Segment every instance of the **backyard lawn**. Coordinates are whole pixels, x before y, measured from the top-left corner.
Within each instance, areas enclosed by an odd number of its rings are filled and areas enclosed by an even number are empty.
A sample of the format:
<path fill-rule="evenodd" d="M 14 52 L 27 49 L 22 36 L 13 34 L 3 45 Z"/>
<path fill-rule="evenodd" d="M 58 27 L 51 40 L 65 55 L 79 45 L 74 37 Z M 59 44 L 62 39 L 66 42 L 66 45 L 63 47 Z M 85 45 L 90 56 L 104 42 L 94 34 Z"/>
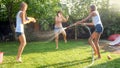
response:
<path fill-rule="evenodd" d="M 16 56 L 19 42 L 0 42 L 0 51 L 4 52 L 4 57 L 3 62 L 4 63 L 0 64 L 0 68 L 83 68 L 91 64 L 91 57 L 92 59 L 91 52 L 91 48 L 87 42 L 87 40 L 76 40 L 78 41 L 72 40 L 68 40 L 68 43 L 64 43 L 64 41 L 60 41 L 59 44 L 59 49 L 55 49 L 55 42 L 53 41 L 47 43 L 41 42 L 28 42 L 27 46 L 26 46 L 22 56 L 23 63 L 17 63 L 16 60 Z M 120 54 L 113 54 L 109 52 L 105 51 L 101 49 L 101 51 L 102 59 L 98 60 L 95 60 L 94 64 L 89 68 L 120 68 L 119 66 L 120 64 Z M 108 60 L 106 56 L 110 54 L 112 58 L 112 60 Z"/>

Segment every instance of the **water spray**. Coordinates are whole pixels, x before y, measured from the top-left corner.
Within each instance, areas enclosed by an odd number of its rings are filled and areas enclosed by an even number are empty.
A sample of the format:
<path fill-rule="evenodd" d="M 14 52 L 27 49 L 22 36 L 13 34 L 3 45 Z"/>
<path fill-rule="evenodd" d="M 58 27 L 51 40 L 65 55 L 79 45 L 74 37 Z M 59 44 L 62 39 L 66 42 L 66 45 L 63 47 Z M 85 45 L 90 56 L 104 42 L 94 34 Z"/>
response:
<path fill-rule="evenodd" d="M 68 26 L 64 28 L 63 29 L 65 30 L 71 27 L 75 26 L 75 24 L 72 24 Z"/>
<path fill-rule="evenodd" d="M 47 39 L 47 41 L 41 43 L 48 43 L 52 41 L 55 37 L 54 29 L 53 31 L 46 33 L 46 32 L 42 34 L 38 34 L 37 37 L 41 38 L 42 36 L 42 38 L 49 37 L 49 39 Z M 76 25 L 72 24 L 68 26 L 63 28 L 65 30 Z M 61 29 L 60 32 L 59 30 L 57 34 L 59 35 L 61 33 Z"/>
<path fill-rule="evenodd" d="M 55 35 L 53 29 L 52 31 L 44 32 L 38 32 L 33 34 L 39 39 L 42 40 L 41 43 L 48 43 L 53 40 Z"/>

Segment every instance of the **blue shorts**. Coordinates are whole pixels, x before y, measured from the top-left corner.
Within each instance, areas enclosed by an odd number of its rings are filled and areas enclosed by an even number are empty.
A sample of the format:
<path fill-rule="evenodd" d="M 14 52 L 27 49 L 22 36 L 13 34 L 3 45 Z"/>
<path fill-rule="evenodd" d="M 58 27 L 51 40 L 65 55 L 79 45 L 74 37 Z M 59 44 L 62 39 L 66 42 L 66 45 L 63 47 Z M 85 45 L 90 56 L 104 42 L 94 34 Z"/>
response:
<path fill-rule="evenodd" d="M 103 31 L 103 26 L 101 24 L 97 24 L 95 27 L 95 32 L 102 33 Z"/>
<path fill-rule="evenodd" d="M 62 27 L 55 27 L 54 30 L 55 33 L 58 33 L 64 30 Z"/>
<path fill-rule="evenodd" d="M 24 33 L 18 32 L 16 32 L 16 37 L 18 37 Z"/>

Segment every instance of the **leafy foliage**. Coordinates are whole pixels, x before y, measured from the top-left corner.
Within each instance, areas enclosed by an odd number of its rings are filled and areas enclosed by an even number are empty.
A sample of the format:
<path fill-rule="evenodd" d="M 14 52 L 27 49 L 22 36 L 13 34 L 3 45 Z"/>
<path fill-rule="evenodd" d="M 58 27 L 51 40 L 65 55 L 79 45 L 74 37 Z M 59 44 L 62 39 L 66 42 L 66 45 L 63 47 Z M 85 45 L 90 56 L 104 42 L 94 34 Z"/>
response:
<path fill-rule="evenodd" d="M 120 18 L 119 20 L 120 15 L 120 11 L 115 10 L 117 9 L 119 9 L 113 6 L 109 5 L 109 0 L 79 0 L 81 1 L 77 0 L 72 0 L 66 3 L 67 4 L 62 4 L 61 5 L 60 0 L 0 0 L 0 22 L 6 22 L 10 23 L 10 26 L 13 33 L 14 33 L 14 27 L 16 14 L 19 10 L 20 3 L 23 1 L 27 2 L 28 6 L 27 16 L 28 14 L 28 16 L 32 16 L 36 18 L 38 23 L 40 24 L 40 26 L 41 30 L 45 31 L 47 30 L 51 30 L 54 24 L 54 18 L 56 14 L 56 11 L 61 10 L 66 14 L 70 16 L 68 23 L 69 24 L 71 24 L 86 17 L 89 13 L 88 9 L 90 4 L 96 4 L 100 13 L 101 17 L 104 27 L 104 32 L 103 36 L 106 37 L 110 35 L 111 34 L 116 33 L 120 33 L 120 28 L 119 30 L 120 26 L 119 27 Z M 77 30 L 72 29 L 71 32 L 73 32 Z M 80 32 L 79 31 L 75 33 L 81 34 L 80 33 Z M 79 30 L 80 29 L 77 27 L 75 27 L 75 28 Z M 69 0 L 65 0 L 67 1 Z"/>
<path fill-rule="evenodd" d="M 55 1 L 51 0 L 29 0 L 28 3 L 29 6 L 28 11 L 28 15 L 30 15 L 34 16 L 41 25 L 41 29 L 43 30 L 47 30 L 51 27 L 49 25 L 54 23 L 54 18 L 56 14 L 56 11 L 60 10 L 59 0 L 53 0 Z"/>

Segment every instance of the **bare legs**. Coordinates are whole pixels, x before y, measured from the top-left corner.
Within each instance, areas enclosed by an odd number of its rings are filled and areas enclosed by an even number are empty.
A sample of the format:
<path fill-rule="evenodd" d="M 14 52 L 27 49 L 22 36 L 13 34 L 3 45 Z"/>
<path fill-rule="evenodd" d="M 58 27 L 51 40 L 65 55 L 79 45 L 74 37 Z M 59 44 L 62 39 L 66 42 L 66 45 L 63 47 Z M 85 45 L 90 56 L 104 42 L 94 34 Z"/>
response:
<path fill-rule="evenodd" d="M 26 44 L 26 38 L 24 34 L 20 35 L 19 38 L 20 44 L 18 50 L 17 59 L 16 57 L 17 62 L 22 62 L 21 57 L 23 51 Z"/>
<path fill-rule="evenodd" d="M 64 42 L 67 43 L 66 34 L 65 30 L 61 30 L 60 32 L 56 32 L 55 35 L 56 48 L 57 50 L 58 48 L 58 43 L 59 39 L 59 35 L 61 32 L 64 38 Z"/>
<path fill-rule="evenodd" d="M 92 47 L 95 53 L 95 55 L 98 55 L 98 59 L 100 59 L 101 58 L 99 46 L 99 41 L 101 34 L 96 32 L 94 32 L 90 37 L 88 41 L 89 43 Z"/>
<path fill-rule="evenodd" d="M 58 45 L 59 35 L 58 33 L 55 33 L 55 39 L 56 45 L 56 49 L 58 49 Z"/>
<path fill-rule="evenodd" d="M 64 38 L 64 42 L 67 43 L 66 34 L 65 29 L 64 31 L 63 29 L 62 34 Z"/>

